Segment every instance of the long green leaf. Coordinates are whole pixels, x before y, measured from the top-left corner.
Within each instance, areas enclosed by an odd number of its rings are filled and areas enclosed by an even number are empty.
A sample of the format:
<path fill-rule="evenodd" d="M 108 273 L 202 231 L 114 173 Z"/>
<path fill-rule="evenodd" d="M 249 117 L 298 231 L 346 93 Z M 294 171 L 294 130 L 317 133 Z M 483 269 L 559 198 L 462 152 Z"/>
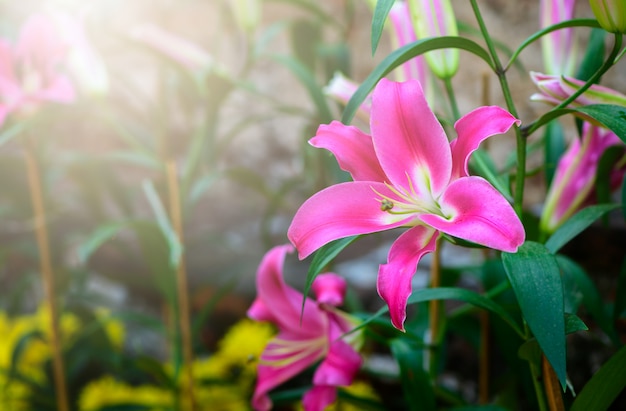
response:
<path fill-rule="evenodd" d="M 576 108 L 576 111 L 580 112 L 596 120 L 614 132 L 622 141 L 626 143 L 626 107 L 608 104 L 596 104 L 594 105 L 589 105 Z"/>
<path fill-rule="evenodd" d="M 502 257 L 506 273 L 512 286 L 525 319 L 546 357 L 552 366 L 562 386 L 565 387 L 566 380 L 564 300 L 559 267 L 555 258 L 542 244 L 528 241 L 518 249 L 517 253 L 503 253 Z"/>
<path fill-rule="evenodd" d="M 152 182 L 145 180 L 142 183 L 143 190 L 155 214 L 158 225 L 167 241 L 169 248 L 169 263 L 172 268 L 177 267 L 182 256 L 183 251 L 183 247 L 179 239 L 170 222 L 169 218 Z"/>
<path fill-rule="evenodd" d="M 600 411 L 607 410 L 617 396 L 626 386 L 626 345 L 612 356 L 592 377 L 583 388 L 572 405 L 569 411 Z"/>
<path fill-rule="evenodd" d="M 590 206 L 578 212 L 563 224 L 548 240 L 545 244 L 545 246 L 550 252 L 555 253 L 559 251 L 562 247 L 588 227 L 599 218 L 610 211 L 619 207 L 619 205 L 613 204 L 603 204 Z"/>
<path fill-rule="evenodd" d="M 426 411 L 435 410 L 435 396 L 431 380 L 423 367 L 421 359 L 422 351 L 413 347 L 403 338 L 395 338 L 390 343 L 391 353 L 398 363 L 400 370 L 400 374 L 404 397 L 408 404 L 407 409 L 417 411 Z"/>
<path fill-rule="evenodd" d="M 397 67 L 410 59 L 427 52 L 433 50 L 449 48 L 456 48 L 468 51 L 483 59 L 493 70 L 493 63 L 488 52 L 474 41 L 465 38 L 452 36 L 443 36 L 441 37 L 422 39 L 404 46 L 396 50 L 387 56 L 370 74 L 353 95 L 344 110 L 342 121 L 345 124 L 349 124 L 354 116 L 358 108 L 373 89 L 380 79 Z"/>
<path fill-rule="evenodd" d="M 543 138 L 544 146 L 545 174 L 546 184 L 548 187 L 551 183 L 559 160 L 562 156 L 566 148 L 563 128 L 558 121 L 552 121 L 546 125 Z"/>
<path fill-rule="evenodd" d="M 387 17 L 395 1 L 396 0 L 378 0 L 374 11 L 373 16 L 371 28 L 371 45 L 372 55 L 374 55 L 377 49 L 380 39 L 382 35 Z"/>
<path fill-rule="evenodd" d="M 613 320 L 612 325 L 620 318 L 622 314 L 626 309 L 626 257 L 624 257 L 617 284 L 617 287 L 615 295 L 615 300 L 613 310 Z"/>
<path fill-rule="evenodd" d="M 85 264 L 93 253 L 106 242 L 112 238 L 129 224 L 126 222 L 118 222 L 101 225 L 81 243 L 77 250 L 78 258 L 81 263 Z"/>
<path fill-rule="evenodd" d="M 333 241 L 320 248 L 314 255 L 308 270 L 307 275 L 306 282 L 303 294 L 306 297 L 314 280 L 339 253 L 352 242 L 358 238 L 358 236 L 352 236 Z M 304 298 L 303 300 L 302 308 L 304 311 Z"/>

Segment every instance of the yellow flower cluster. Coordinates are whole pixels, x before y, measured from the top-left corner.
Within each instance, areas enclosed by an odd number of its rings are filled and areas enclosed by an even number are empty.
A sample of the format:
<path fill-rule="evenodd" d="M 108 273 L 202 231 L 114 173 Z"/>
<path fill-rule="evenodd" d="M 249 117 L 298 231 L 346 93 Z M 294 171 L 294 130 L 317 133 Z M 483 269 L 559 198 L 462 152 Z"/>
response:
<path fill-rule="evenodd" d="M 265 346 L 274 333 L 271 325 L 244 319 L 232 326 L 218 345 L 218 350 L 209 357 L 195 360 L 191 367 L 194 378 L 194 394 L 198 409 L 202 411 L 246 411 L 250 409 L 249 403 L 256 372 L 256 364 Z M 96 411 L 106 406 L 136 404 L 150 407 L 150 411 L 159 411 L 173 408 L 176 400 L 173 392 L 163 387 L 141 385 L 133 386 L 117 380 L 110 375 L 89 384 L 82 392 L 79 401 L 79 411 Z M 192 409 L 188 398 L 181 398 L 181 410 Z M 179 386 L 186 386 L 185 372 L 179 372 Z M 166 366 L 171 374 L 175 373 L 171 366 Z"/>
<path fill-rule="evenodd" d="M 51 357 L 52 350 L 49 344 L 51 332 L 49 310 L 42 305 L 35 313 L 11 318 L 4 312 L 0 311 L 0 367 L 0 387 L 4 387 L 0 392 L 0 409 L 5 410 L 20 411 L 29 409 L 27 400 L 31 393 L 26 380 L 37 384 L 47 384 L 46 377 L 44 371 L 44 365 Z M 78 317 L 70 313 L 63 313 L 60 318 L 60 325 L 61 343 L 65 348 L 72 343 L 82 326 Z M 105 330 L 115 347 L 121 347 L 124 337 L 123 326 L 118 322 L 107 318 Z M 105 318 L 105 312 L 100 312 L 98 317 Z M 20 376 L 12 379 L 12 376 Z"/>

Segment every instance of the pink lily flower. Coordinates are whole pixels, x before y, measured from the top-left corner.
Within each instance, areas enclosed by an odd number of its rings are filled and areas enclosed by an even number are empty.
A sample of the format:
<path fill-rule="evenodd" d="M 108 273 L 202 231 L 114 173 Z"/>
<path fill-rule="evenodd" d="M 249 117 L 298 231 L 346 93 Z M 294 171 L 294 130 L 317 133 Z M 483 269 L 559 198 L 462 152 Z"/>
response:
<path fill-rule="evenodd" d="M 66 54 L 67 48 L 65 43 L 60 36 L 52 20 L 43 15 L 34 15 L 27 20 L 23 26 L 16 44 L 12 45 L 0 39 L 0 125 L 4 120 L 7 114 L 16 111 L 26 114 L 36 110 L 40 103 L 48 101 L 62 103 L 68 103 L 73 101 L 75 96 L 74 88 L 66 76 L 58 72 L 58 68 Z"/>
<path fill-rule="evenodd" d="M 540 221 L 540 227 L 542 231 L 549 234 L 553 232 L 564 222 L 579 210 L 594 202 L 595 190 L 595 179 L 600 158 L 606 149 L 615 145 L 623 145 L 620 139 L 610 130 L 584 122 L 582 138 L 574 138 L 565 153 L 559 161 L 553 181 L 548 192 L 544 208 Z M 614 190 L 620 186 L 626 171 L 626 164 L 622 160 L 612 172 L 610 185 Z"/>
<path fill-rule="evenodd" d="M 285 255 L 294 250 L 291 245 L 276 246 L 266 254 L 257 270 L 257 297 L 248 311 L 248 317 L 258 321 L 269 321 L 275 324 L 280 332 L 270 341 L 261 356 L 256 387 L 252 401 L 253 409 L 263 411 L 271 409 L 272 403 L 268 396 L 268 392 L 319 361 L 321 362 L 313 376 L 313 388 L 304 395 L 303 402 L 305 411 L 321 411 L 336 400 L 336 387 L 350 385 L 361 365 L 361 357 L 353 346 L 358 346 L 359 333 L 353 333 L 345 338 L 341 337 L 356 326 L 356 320 L 335 308 L 343 303 L 345 292 L 345 280 L 334 273 L 320 274 L 311 285 L 317 301 L 306 298 L 303 315 L 301 317 L 303 294 L 284 284 L 282 272 Z"/>
<path fill-rule="evenodd" d="M 392 244 L 386 264 L 380 266 L 377 285 L 379 294 L 388 304 L 393 325 L 402 331 L 406 314 L 406 303 L 411 290 L 411 279 L 422 256 L 434 250 L 439 236 L 443 233 L 502 251 L 515 252 L 525 239 L 524 228 L 507 200 L 489 183 L 481 177 L 469 176 L 467 166 L 469 157 L 485 138 L 506 132 L 513 124 L 521 124 L 511 114 L 499 107 L 479 107 L 456 122 L 457 139 L 449 143 L 442 126 L 428 106 L 418 81 L 397 83 L 382 79 L 374 90 L 370 126 L 372 135 L 367 135 L 355 127 L 336 122 L 320 126 L 315 137 L 309 141 L 312 146 L 328 149 L 334 154 L 341 168 L 351 173 L 354 181 L 333 185 L 312 196 L 298 210 L 288 230 L 288 238 L 296 246 L 301 260 L 330 241 L 348 236 L 372 233 L 402 227 L 410 228 Z"/>
<path fill-rule="evenodd" d="M 551 32 L 541 38 L 544 66 L 547 73 L 552 74 L 572 75 L 575 69 L 576 55 L 576 46 L 573 29 L 569 28 Z M 576 0 L 540 0 L 540 25 L 542 29 L 552 25 L 573 19 Z"/>

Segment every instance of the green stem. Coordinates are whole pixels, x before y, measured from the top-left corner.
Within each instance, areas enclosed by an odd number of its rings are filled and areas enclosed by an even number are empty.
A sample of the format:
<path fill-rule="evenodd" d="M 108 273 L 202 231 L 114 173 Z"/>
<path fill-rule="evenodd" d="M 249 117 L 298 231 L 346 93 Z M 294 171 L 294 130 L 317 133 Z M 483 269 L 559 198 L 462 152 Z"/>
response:
<path fill-rule="evenodd" d="M 518 118 L 518 116 L 506 78 L 506 71 L 503 67 L 497 54 L 494 43 L 488 32 L 484 21 L 478 7 L 476 0 L 470 0 L 474 13 L 494 64 L 494 70 L 499 80 L 505 101 L 508 110 L 514 117 Z M 517 160 L 516 183 L 514 201 L 514 207 L 517 214 L 521 217 L 523 208 L 523 200 L 526 171 L 526 140 L 522 134 L 519 127 L 515 127 L 517 147 Z"/>
<path fill-rule="evenodd" d="M 443 81 L 445 86 L 446 92 L 448 96 L 451 107 L 452 113 L 454 117 L 454 122 L 460 118 L 460 113 L 457 102 L 452 85 L 451 78 L 447 76 Z"/>
<path fill-rule="evenodd" d="M 558 105 L 542 116 L 537 120 L 522 128 L 523 137 L 527 137 L 530 135 L 546 122 L 541 120 L 548 117 L 550 113 L 566 107 L 574 101 L 600 79 L 602 75 L 608 71 L 616 62 L 621 55 L 620 50 L 622 45 L 623 39 L 621 34 L 616 34 L 615 39 L 611 53 L 602 66 L 590 77 L 586 83 Z"/>

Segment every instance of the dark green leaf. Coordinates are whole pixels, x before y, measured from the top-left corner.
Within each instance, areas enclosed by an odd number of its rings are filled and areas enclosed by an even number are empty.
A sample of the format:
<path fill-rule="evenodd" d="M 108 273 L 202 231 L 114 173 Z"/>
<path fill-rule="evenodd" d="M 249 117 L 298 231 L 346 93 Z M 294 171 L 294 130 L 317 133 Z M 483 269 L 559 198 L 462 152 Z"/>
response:
<path fill-rule="evenodd" d="M 604 214 L 619 207 L 619 205 L 613 204 L 603 204 L 590 206 L 578 212 L 565 222 L 548 240 L 545 244 L 545 246 L 550 252 L 555 253 L 559 251 L 563 246 L 583 231 Z"/>
<path fill-rule="evenodd" d="M 626 178 L 624 178 L 622 182 L 621 189 L 622 212 L 622 216 L 624 217 L 624 220 L 626 220 Z"/>
<path fill-rule="evenodd" d="M 596 120 L 614 132 L 622 141 L 626 143 L 626 107 L 608 104 L 595 104 L 593 105 L 589 105 L 576 108 L 575 110 L 584 114 Z"/>
<path fill-rule="evenodd" d="M 531 242 L 526 242 L 518 249 L 517 253 L 503 253 L 502 257 L 505 269 L 525 319 L 546 357 L 552 366 L 562 386 L 565 387 L 566 379 L 565 339 L 564 299 L 559 267 L 555 258 L 542 244 Z"/>
<path fill-rule="evenodd" d="M 426 372 L 423 368 L 423 364 L 421 359 L 423 355 L 422 351 L 412 346 L 404 339 L 399 338 L 391 340 L 390 345 L 391 353 L 396 360 L 400 368 L 400 375 L 404 396 L 409 410 L 424 411 L 435 410 L 435 397 L 431 380 Z"/>
<path fill-rule="evenodd" d="M 570 408 L 571 411 L 600 411 L 607 410 L 617 396 L 626 386 L 626 345 L 612 356 L 592 377 L 583 388 Z"/>
<path fill-rule="evenodd" d="M 357 236 L 352 236 L 333 241 L 327 244 L 316 251 L 314 255 L 308 270 L 306 282 L 304 290 L 304 296 L 308 295 L 308 293 L 312 284 L 315 279 L 340 252 L 351 243 L 359 237 Z M 302 309 L 304 309 L 304 298 L 303 300 Z"/>
<path fill-rule="evenodd" d="M 432 50 L 451 48 L 456 48 L 468 51 L 483 59 L 493 70 L 493 63 L 488 52 L 474 41 L 465 38 L 452 36 L 443 36 L 441 37 L 422 39 L 404 46 L 396 50 L 387 56 L 369 75 L 352 96 L 345 109 L 342 117 L 342 121 L 345 125 L 350 123 L 360 105 L 374 88 L 378 81 L 395 68 L 409 60 L 417 56 Z"/>
<path fill-rule="evenodd" d="M 395 1 L 396 0 L 378 0 L 374 11 L 373 16 L 371 28 L 371 45 L 372 55 L 374 55 L 382 35 L 387 17 Z"/>
<path fill-rule="evenodd" d="M 574 333 L 580 331 L 585 331 L 589 329 L 584 322 L 578 316 L 574 314 L 566 313 L 565 316 L 565 333 L 568 334 Z"/>

